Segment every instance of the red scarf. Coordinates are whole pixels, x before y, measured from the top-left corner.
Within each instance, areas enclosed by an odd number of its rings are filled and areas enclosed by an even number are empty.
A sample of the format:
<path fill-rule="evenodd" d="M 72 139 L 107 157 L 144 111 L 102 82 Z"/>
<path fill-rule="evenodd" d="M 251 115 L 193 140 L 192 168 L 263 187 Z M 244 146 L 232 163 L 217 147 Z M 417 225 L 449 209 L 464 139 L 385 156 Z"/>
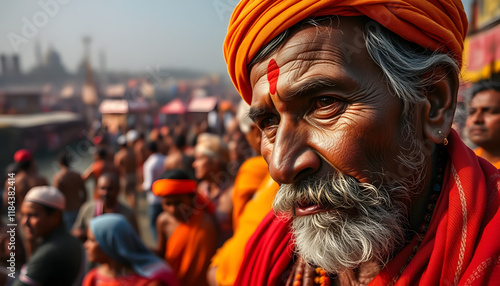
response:
<path fill-rule="evenodd" d="M 449 159 L 444 178 L 442 190 L 427 231 L 415 255 L 405 269 L 395 285 L 498 285 L 500 278 L 500 174 L 495 167 L 483 159 L 476 156 L 473 151 L 466 147 L 457 134 L 452 130 L 448 147 Z M 290 231 L 290 222 L 277 219 L 271 210 L 247 244 L 244 259 L 235 285 L 283 285 L 289 273 L 285 273 L 292 259 L 293 247 Z M 387 285 L 393 280 L 407 260 L 417 242 L 415 237 L 381 272 L 369 285 Z"/>

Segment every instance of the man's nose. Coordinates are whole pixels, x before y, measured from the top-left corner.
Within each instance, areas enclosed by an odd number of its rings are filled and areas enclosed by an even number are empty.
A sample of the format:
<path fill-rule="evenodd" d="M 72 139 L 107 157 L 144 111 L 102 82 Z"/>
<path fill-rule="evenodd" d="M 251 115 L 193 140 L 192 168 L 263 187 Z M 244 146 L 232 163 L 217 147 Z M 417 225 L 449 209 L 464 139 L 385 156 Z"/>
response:
<path fill-rule="evenodd" d="M 28 226 L 28 216 L 22 215 L 21 216 L 21 225 L 26 226 Z"/>
<path fill-rule="evenodd" d="M 283 119 L 278 128 L 273 146 L 271 158 L 269 165 L 269 171 L 274 180 L 280 184 L 290 184 L 302 180 L 303 178 L 316 172 L 320 167 L 321 162 L 319 157 L 314 151 L 308 143 L 309 138 L 307 134 L 307 130 L 299 130 L 296 123 L 292 121 L 284 121 Z"/>
<path fill-rule="evenodd" d="M 484 123 L 484 117 L 482 112 L 481 111 L 477 111 L 471 115 L 472 119 L 472 122 L 476 124 L 480 124 Z"/>

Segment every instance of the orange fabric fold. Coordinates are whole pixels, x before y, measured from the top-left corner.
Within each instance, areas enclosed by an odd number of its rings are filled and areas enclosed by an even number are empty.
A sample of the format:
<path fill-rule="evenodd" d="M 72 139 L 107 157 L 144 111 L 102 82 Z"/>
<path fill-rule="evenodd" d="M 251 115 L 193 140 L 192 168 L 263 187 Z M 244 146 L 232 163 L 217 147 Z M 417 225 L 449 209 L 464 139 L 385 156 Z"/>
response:
<path fill-rule="evenodd" d="M 194 180 L 178 179 L 161 179 L 154 182 L 152 188 L 153 193 L 157 196 L 178 195 L 196 193 L 197 184 Z"/>
<path fill-rule="evenodd" d="M 237 90 L 247 103 L 251 102 L 251 89 L 247 65 L 262 47 L 286 29 L 306 18 L 311 17 L 331 15 L 346 16 L 359 16 L 364 15 L 374 20 L 405 39 L 426 48 L 451 53 L 461 66 L 463 43 L 468 27 L 467 17 L 462 4 L 460 0 L 298 0 L 242 0 L 236 7 L 232 14 L 223 48 L 229 74 Z"/>
<path fill-rule="evenodd" d="M 246 160 L 240 167 L 236 176 L 233 191 L 233 230 L 235 231 L 238 226 L 239 217 L 241 216 L 245 206 L 247 203 L 254 195 L 268 173 L 268 165 L 262 156 L 256 156 Z"/>
<path fill-rule="evenodd" d="M 450 135 L 448 148 L 449 158 L 444 178 L 441 194 L 438 200 L 427 231 L 415 255 L 394 285 L 497 285 L 500 280 L 500 240 L 498 236 L 500 228 L 500 172 L 485 160 L 476 156 L 473 151 L 466 147 L 456 132 L 452 130 Z M 245 256 L 235 285 L 280 285 L 281 275 L 286 271 L 293 256 L 293 240 L 289 231 L 290 222 L 279 220 L 271 212 L 264 220 L 247 244 Z M 401 267 L 405 264 L 412 252 L 412 248 L 417 244 L 416 236 L 408 245 L 395 256 L 369 285 L 374 286 L 388 285 L 400 271 Z"/>
<path fill-rule="evenodd" d="M 482 157 L 483 149 L 480 147 L 476 149 L 475 148 L 474 152 L 477 156 Z M 496 161 L 498 162 L 489 162 L 491 163 L 498 169 L 500 169 L 500 161 Z"/>
<path fill-rule="evenodd" d="M 180 285 L 190 286 L 207 285 L 206 276 L 211 258 L 216 251 L 217 235 L 216 230 L 213 224 L 208 224 L 203 222 L 204 214 L 203 210 L 198 212 L 194 212 L 188 223 L 181 223 L 167 240 L 165 259 L 172 268 L 180 281 Z"/>
<path fill-rule="evenodd" d="M 217 267 L 216 274 L 216 281 L 219 286 L 229 286 L 234 285 L 240 267 L 243 260 L 244 251 L 246 244 L 263 219 L 271 209 L 274 198 L 280 186 L 267 174 L 257 190 L 254 197 L 246 204 L 239 219 L 239 226 L 231 238 L 220 248 L 212 259 L 211 267 Z"/>

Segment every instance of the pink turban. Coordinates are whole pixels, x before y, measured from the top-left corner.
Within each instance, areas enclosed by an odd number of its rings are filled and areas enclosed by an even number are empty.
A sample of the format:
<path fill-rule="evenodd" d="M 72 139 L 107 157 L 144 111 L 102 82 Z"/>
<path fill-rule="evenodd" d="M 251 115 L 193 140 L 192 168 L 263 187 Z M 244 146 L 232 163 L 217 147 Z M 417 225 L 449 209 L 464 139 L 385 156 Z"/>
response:
<path fill-rule="evenodd" d="M 229 24 L 228 32 L 224 44 L 224 54 L 230 76 L 237 89 L 246 102 L 251 103 L 251 87 L 249 81 L 249 72 L 246 67 L 260 49 L 283 31 L 304 19 L 311 17 L 331 15 L 346 16 L 357 16 L 364 15 L 374 20 L 405 39 L 426 48 L 448 52 L 461 64 L 463 45 L 463 41 L 467 32 L 468 22 L 461 0 L 302 0 L 242 0 L 235 9 Z"/>

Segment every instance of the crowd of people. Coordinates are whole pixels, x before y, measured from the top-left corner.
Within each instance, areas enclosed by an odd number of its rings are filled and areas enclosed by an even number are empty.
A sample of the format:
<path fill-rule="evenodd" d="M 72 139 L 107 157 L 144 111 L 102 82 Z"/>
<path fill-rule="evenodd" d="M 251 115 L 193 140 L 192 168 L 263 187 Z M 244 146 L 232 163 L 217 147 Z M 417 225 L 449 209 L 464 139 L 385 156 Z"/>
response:
<path fill-rule="evenodd" d="M 230 125 L 220 135 L 200 128 L 192 144 L 187 144 L 187 128 L 178 124 L 152 131 L 146 136 L 133 129 L 116 137 L 116 143 L 109 139 L 95 141 L 93 161 L 81 174 L 71 167 L 74 160 L 70 153 L 63 151 L 56 158 L 59 170 L 50 181 L 39 174 L 34 157 L 29 150 L 23 149 L 16 152 L 9 174 L 15 174 L 14 180 L 5 180 L 5 190 L 15 181 L 15 203 L 21 207 L 16 210 L 15 218 L 20 223 L 16 232 L 20 241 L 16 251 L 23 266 L 17 270 L 17 281 L 4 276 L 9 285 L 120 285 L 127 283 L 146 283 L 143 285 L 208 285 L 207 277 L 212 261 L 217 249 L 221 249 L 217 255 L 222 263 L 230 264 L 234 250 L 221 254 L 226 241 L 244 227 L 238 225 L 245 206 L 257 193 L 260 183 L 266 180 L 271 193 L 256 206 L 260 219 L 250 214 L 248 223 L 254 230 L 259 221 L 271 208 L 272 199 L 278 187 L 270 177 L 264 160 L 260 155 L 260 131 L 246 116 L 249 106 L 242 101 Z M 135 268 L 151 255 L 161 262 L 168 275 L 159 282 Z M 55 277 L 55 273 L 46 270 L 52 260 L 67 275 Z M 139 226 L 139 213 L 147 213 L 147 228 Z M 148 249 L 144 246 L 147 238 L 153 238 L 155 244 Z M 55 248 L 61 239 L 73 238 L 64 243 L 66 248 Z M 105 229 L 92 227 L 106 218 Z M 3 199 L 5 207 L 11 201 L 6 190 Z M 248 239 L 252 231 L 245 230 L 244 239 Z M 101 230 L 111 231 L 99 239 Z M 5 247 L 3 254 L 8 256 L 10 252 Z M 146 204 L 137 203 L 142 196 Z M 239 242 L 238 248 L 244 248 L 244 242 Z M 71 258 L 61 254 L 71 254 Z M 243 252 L 239 251 L 241 261 Z"/>
<path fill-rule="evenodd" d="M 173 125 L 145 134 L 132 129 L 116 138 L 117 150 L 96 141 L 94 161 L 81 175 L 71 168 L 70 154 L 62 153 L 58 158 L 60 169 L 50 182 L 38 174 L 32 154 L 27 150 L 18 150 L 7 173 L 15 175 L 15 198 L 8 193 L 13 181 L 6 178 L 3 200 L 5 207 L 13 200 L 17 204 L 16 258 L 20 266 L 15 280 L 2 268 L 0 282 L 15 285 L 378 285 L 496 285 L 500 280 L 500 171 L 500 83 L 490 80 L 480 81 L 471 88 L 465 131 L 451 129 L 456 106 L 463 44 L 468 21 L 460 0 L 400 1 L 306 1 L 242 0 L 230 21 L 224 51 L 229 73 L 242 99 L 231 123 L 217 133 L 200 129 L 190 141 L 186 125 Z M 138 223 L 138 195 L 146 194 L 148 231 L 157 244 L 148 249 Z M 7 222 L 2 222 L 0 264 L 10 256 Z M 85 189 L 86 180 L 92 180 L 92 190 Z M 472 151 L 462 140 L 473 142 Z"/>

